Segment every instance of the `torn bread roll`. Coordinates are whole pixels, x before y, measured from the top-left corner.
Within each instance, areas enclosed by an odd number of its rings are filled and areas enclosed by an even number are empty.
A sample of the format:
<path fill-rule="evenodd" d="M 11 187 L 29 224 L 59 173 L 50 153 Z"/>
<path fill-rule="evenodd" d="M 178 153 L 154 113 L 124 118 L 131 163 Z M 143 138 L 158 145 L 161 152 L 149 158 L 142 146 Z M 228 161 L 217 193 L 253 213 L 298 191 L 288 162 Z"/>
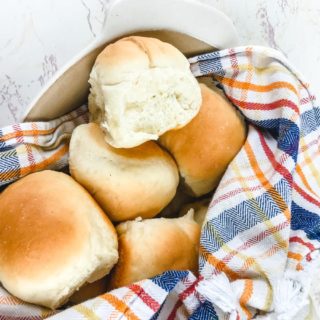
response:
<path fill-rule="evenodd" d="M 203 195 L 213 190 L 218 184 L 229 164 L 239 151 L 244 143 L 246 138 L 246 126 L 240 114 L 232 105 L 228 100 L 218 93 L 201 84 L 202 100 L 202 104 L 199 112 L 195 118 L 183 128 L 176 130 L 171 130 L 160 137 L 160 144 L 169 151 L 176 161 L 187 192 L 192 195 L 197 196 Z"/>
<path fill-rule="evenodd" d="M 171 129 L 179 128 L 185 125 L 198 113 L 201 103 L 201 95 L 199 85 L 191 72 L 189 63 L 185 56 L 172 45 L 153 38 L 133 36 L 121 39 L 114 43 L 109 45 L 98 55 L 90 75 L 91 92 L 89 96 L 89 108 L 91 116 L 91 120 L 98 123 L 104 131 L 106 141 L 115 148 L 131 148 L 150 140 L 157 140 L 160 135 Z"/>
<path fill-rule="evenodd" d="M 198 271 L 198 254 L 200 238 L 200 227 L 193 219 L 193 215 L 189 214 L 183 217 L 173 219 L 159 218 L 130 221 L 119 224 L 116 229 L 117 229 L 119 240 L 119 260 L 110 275 L 110 288 L 114 289 L 120 287 L 145 279 L 155 276 L 169 270 L 190 270 L 196 275 Z"/>
<path fill-rule="evenodd" d="M 10 293 L 27 302 L 45 306 L 54 309 L 62 305 L 76 290 L 87 282 L 93 282 L 107 275 L 118 259 L 118 245 L 116 232 L 112 224 L 88 192 L 69 176 L 63 173 L 52 171 L 44 171 L 31 174 L 10 185 L 0 196 L 0 280 L 2 284 Z"/>
<path fill-rule="evenodd" d="M 69 166 L 71 175 L 88 190 L 108 215 L 112 221 L 124 221 L 138 217 L 149 218 L 153 217 L 161 211 L 174 197 L 179 181 L 178 170 L 174 161 L 168 153 L 160 148 L 155 142 L 149 141 L 138 147 L 127 149 L 114 148 L 105 142 L 103 132 L 96 123 L 79 125 L 73 132 L 70 143 L 70 149 Z"/>

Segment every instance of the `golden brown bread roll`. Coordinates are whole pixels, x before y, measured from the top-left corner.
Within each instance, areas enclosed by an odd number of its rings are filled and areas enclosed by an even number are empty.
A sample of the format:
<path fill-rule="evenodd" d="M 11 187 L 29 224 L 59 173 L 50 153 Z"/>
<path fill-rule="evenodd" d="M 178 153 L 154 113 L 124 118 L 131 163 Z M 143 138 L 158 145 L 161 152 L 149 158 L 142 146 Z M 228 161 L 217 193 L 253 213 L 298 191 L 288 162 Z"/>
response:
<path fill-rule="evenodd" d="M 87 282 L 92 282 L 106 275 L 118 260 L 118 246 L 116 233 L 112 224 L 86 190 L 66 174 L 52 171 L 44 171 L 31 174 L 10 185 L 0 196 L 0 281 L 7 290 L 17 297 L 25 301 L 45 306 L 54 309 L 61 305 L 80 287 Z"/>
<path fill-rule="evenodd" d="M 117 230 L 119 239 L 119 261 L 113 270 L 110 275 L 110 288 L 116 288 L 130 284 L 134 282 L 155 276 L 169 270 L 190 270 L 196 274 L 198 271 L 198 253 L 200 234 L 200 227 L 193 219 L 193 215 L 189 214 L 183 217 L 173 219 L 159 218 L 130 221 L 122 223 L 117 226 Z"/>
<path fill-rule="evenodd" d="M 171 130 L 160 137 L 160 144 L 168 150 L 174 157 L 178 165 L 179 170 L 187 191 L 191 194 L 197 196 L 203 195 L 214 189 L 218 184 L 227 167 L 232 160 L 241 148 L 245 141 L 246 137 L 246 126 L 241 116 L 226 98 L 202 84 L 200 84 L 202 95 L 202 104 L 199 112 L 195 118 L 183 128 L 176 130 Z"/>
<path fill-rule="evenodd" d="M 154 217 L 158 213 L 168 204 L 175 195 L 179 180 L 178 170 L 174 161 L 168 153 L 160 148 L 155 142 L 147 142 L 138 147 L 127 149 L 120 149 L 114 148 L 105 142 L 102 131 L 97 124 L 91 123 L 78 126 L 73 132 L 70 144 L 70 153 L 69 164 L 71 175 L 88 190 L 113 221 L 123 221 L 140 216 L 144 218 Z"/>
<path fill-rule="evenodd" d="M 92 121 L 99 123 L 104 132 L 106 141 L 112 146 L 120 148 L 131 148 L 150 140 L 157 140 L 159 136 L 168 130 L 181 127 L 188 123 L 198 112 L 201 104 L 201 95 L 199 85 L 190 70 L 190 64 L 184 55 L 172 45 L 154 38 L 131 36 L 119 40 L 107 46 L 98 56 L 90 75 L 91 92 L 89 98 L 89 108 Z"/>

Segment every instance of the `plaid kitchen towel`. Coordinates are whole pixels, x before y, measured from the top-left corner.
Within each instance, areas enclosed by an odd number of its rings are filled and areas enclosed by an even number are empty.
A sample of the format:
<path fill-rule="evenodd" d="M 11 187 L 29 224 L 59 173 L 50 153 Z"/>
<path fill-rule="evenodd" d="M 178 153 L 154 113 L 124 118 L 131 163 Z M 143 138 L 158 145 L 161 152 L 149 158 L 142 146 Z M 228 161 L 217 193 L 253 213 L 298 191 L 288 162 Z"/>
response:
<path fill-rule="evenodd" d="M 147 279 L 123 288 L 118 289 L 56 314 L 51 319 L 202 319 L 227 319 L 236 320 L 256 318 L 263 319 L 317 319 L 319 315 L 312 293 L 319 284 L 312 285 L 313 278 L 320 265 L 318 256 L 320 237 L 320 152 L 319 148 L 320 114 L 316 99 L 300 76 L 278 51 L 262 47 L 241 47 L 200 55 L 190 59 L 191 69 L 196 77 L 210 75 L 223 90 L 225 94 L 242 113 L 249 123 L 247 142 L 229 166 L 212 199 L 201 236 L 198 279 L 189 271 L 170 271 L 151 279 Z M 40 319 L 45 317 L 45 309 L 29 306 L 12 297 L 2 289 L 0 293 L 0 319 Z M 20 168 L 29 166 L 33 151 L 28 152 L 29 157 L 19 157 L 15 154 L 20 145 L 31 143 L 30 148 L 35 148 L 39 154 L 49 159 L 36 140 L 36 134 L 31 141 L 13 141 L 13 146 L 7 140 L 1 149 L 5 156 L 1 163 L 1 171 L 11 163 L 8 150 L 14 154 L 16 165 L 15 169 L 19 174 L 1 177 L 5 183 L 22 176 Z M 47 160 L 46 164 L 55 167 L 55 161 Z M 37 160 L 29 172 L 37 170 Z"/>
<path fill-rule="evenodd" d="M 53 169 L 60 170 L 68 164 L 68 143 L 74 128 L 80 124 L 88 122 L 88 112 L 86 106 L 82 106 L 76 110 L 55 120 L 48 122 L 33 122 L 17 124 L 0 129 L 0 187 L 16 180 L 30 173 L 46 169 Z"/>

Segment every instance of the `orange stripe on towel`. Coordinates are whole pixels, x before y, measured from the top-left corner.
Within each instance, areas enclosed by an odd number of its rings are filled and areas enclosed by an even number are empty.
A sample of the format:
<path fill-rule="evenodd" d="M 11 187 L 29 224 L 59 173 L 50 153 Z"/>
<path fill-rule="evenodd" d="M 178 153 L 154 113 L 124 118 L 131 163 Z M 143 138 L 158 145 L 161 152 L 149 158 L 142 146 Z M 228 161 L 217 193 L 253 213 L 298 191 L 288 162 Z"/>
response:
<path fill-rule="evenodd" d="M 110 304 L 118 311 L 124 315 L 129 320 L 139 320 L 139 319 L 132 311 L 129 306 L 115 296 L 109 293 L 107 293 L 99 297 L 105 300 Z"/>
<path fill-rule="evenodd" d="M 68 147 L 67 145 L 63 145 L 58 151 L 48 158 L 36 164 L 35 170 L 38 171 L 46 168 L 48 165 L 53 163 L 57 161 L 63 157 L 68 151 Z M 23 167 L 20 172 L 21 174 L 21 176 L 23 176 L 29 173 L 33 172 L 31 166 L 27 166 L 29 167 Z"/>
<path fill-rule="evenodd" d="M 215 78 L 225 85 L 235 88 L 246 90 L 249 90 L 257 92 L 268 92 L 277 89 L 285 88 L 291 91 L 297 95 L 298 95 L 298 93 L 295 87 L 291 84 L 287 82 L 281 81 L 274 82 L 270 84 L 266 85 L 261 85 L 253 84 L 249 82 L 245 82 L 239 81 L 229 78 L 227 78 L 215 75 Z"/>
<path fill-rule="evenodd" d="M 250 312 L 246 306 L 252 295 L 253 291 L 253 281 L 250 279 L 246 279 L 245 282 L 245 287 L 243 292 L 240 298 L 240 305 L 243 310 L 249 319 L 252 319 L 252 316 Z"/>

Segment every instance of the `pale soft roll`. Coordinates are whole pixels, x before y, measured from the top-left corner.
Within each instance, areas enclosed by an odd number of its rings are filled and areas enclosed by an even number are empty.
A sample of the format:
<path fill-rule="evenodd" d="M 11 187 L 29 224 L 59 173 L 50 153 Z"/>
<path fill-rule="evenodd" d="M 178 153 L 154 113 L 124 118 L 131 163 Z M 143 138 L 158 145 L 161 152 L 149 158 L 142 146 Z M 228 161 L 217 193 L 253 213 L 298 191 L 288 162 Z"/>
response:
<path fill-rule="evenodd" d="M 103 133 L 97 124 L 91 123 L 78 126 L 73 132 L 70 144 L 70 153 L 69 164 L 71 175 L 88 190 L 113 221 L 122 221 L 135 218 L 139 216 L 146 218 L 154 217 L 158 213 L 171 201 L 175 194 L 179 181 L 178 170 L 174 161 L 168 153 L 160 148 L 155 142 L 149 141 L 138 147 L 127 149 L 114 148 L 105 142 Z"/>
<path fill-rule="evenodd" d="M 45 306 L 53 309 L 61 305 L 80 287 L 87 282 L 92 282 L 106 275 L 118 260 L 118 245 L 116 232 L 112 224 L 89 194 L 76 182 L 72 178 L 65 174 L 52 171 L 45 171 L 31 174 L 8 187 L 0 196 L 0 280 L 3 286 L 12 294 L 24 301 Z"/>
<path fill-rule="evenodd" d="M 171 45 L 154 38 L 132 36 L 120 40 L 107 46 L 98 56 L 90 75 L 91 92 L 89 98 L 89 108 L 92 121 L 99 123 L 105 134 L 106 141 L 114 147 L 123 148 L 135 147 L 149 140 L 156 140 L 162 134 L 171 129 L 179 128 L 185 125 L 198 113 L 201 102 L 201 95 L 199 85 L 190 70 L 188 61 L 180 51 Z"/>
<path fill-rule="evenodd" d="M 176 130 L 171 130 L 160 137 L 160 144 L 170 152 L 176 161 L 187 192 L 193 195 L 198 196 L 203 195 L 213 190 L 218 184 L 229 164 L 239 151 L 245 142 L 246 136 L 246 125 L 241 115 L 223 95 L 210 89 L 201 83 L 202 100 L 202 104 L 199 112 L 195 118 L 183 128 Z"/>
<path fill-rule="evenodd" d="M 160 218 L 130 221 L 119 224 L 116 229 L 117 229 L 119 240 L 119 261 L 113 270 L 110 275 L 110 288 L 116 288 L 127 285 L 137 281 L 155 276 L 168 270 L 190 270 L 196 275 L 198 271 L 198 254 L 200 238 L 200 227 L 193 219 L 193 215 L 189 214 L 184 217 L 173 219 Z"/>

